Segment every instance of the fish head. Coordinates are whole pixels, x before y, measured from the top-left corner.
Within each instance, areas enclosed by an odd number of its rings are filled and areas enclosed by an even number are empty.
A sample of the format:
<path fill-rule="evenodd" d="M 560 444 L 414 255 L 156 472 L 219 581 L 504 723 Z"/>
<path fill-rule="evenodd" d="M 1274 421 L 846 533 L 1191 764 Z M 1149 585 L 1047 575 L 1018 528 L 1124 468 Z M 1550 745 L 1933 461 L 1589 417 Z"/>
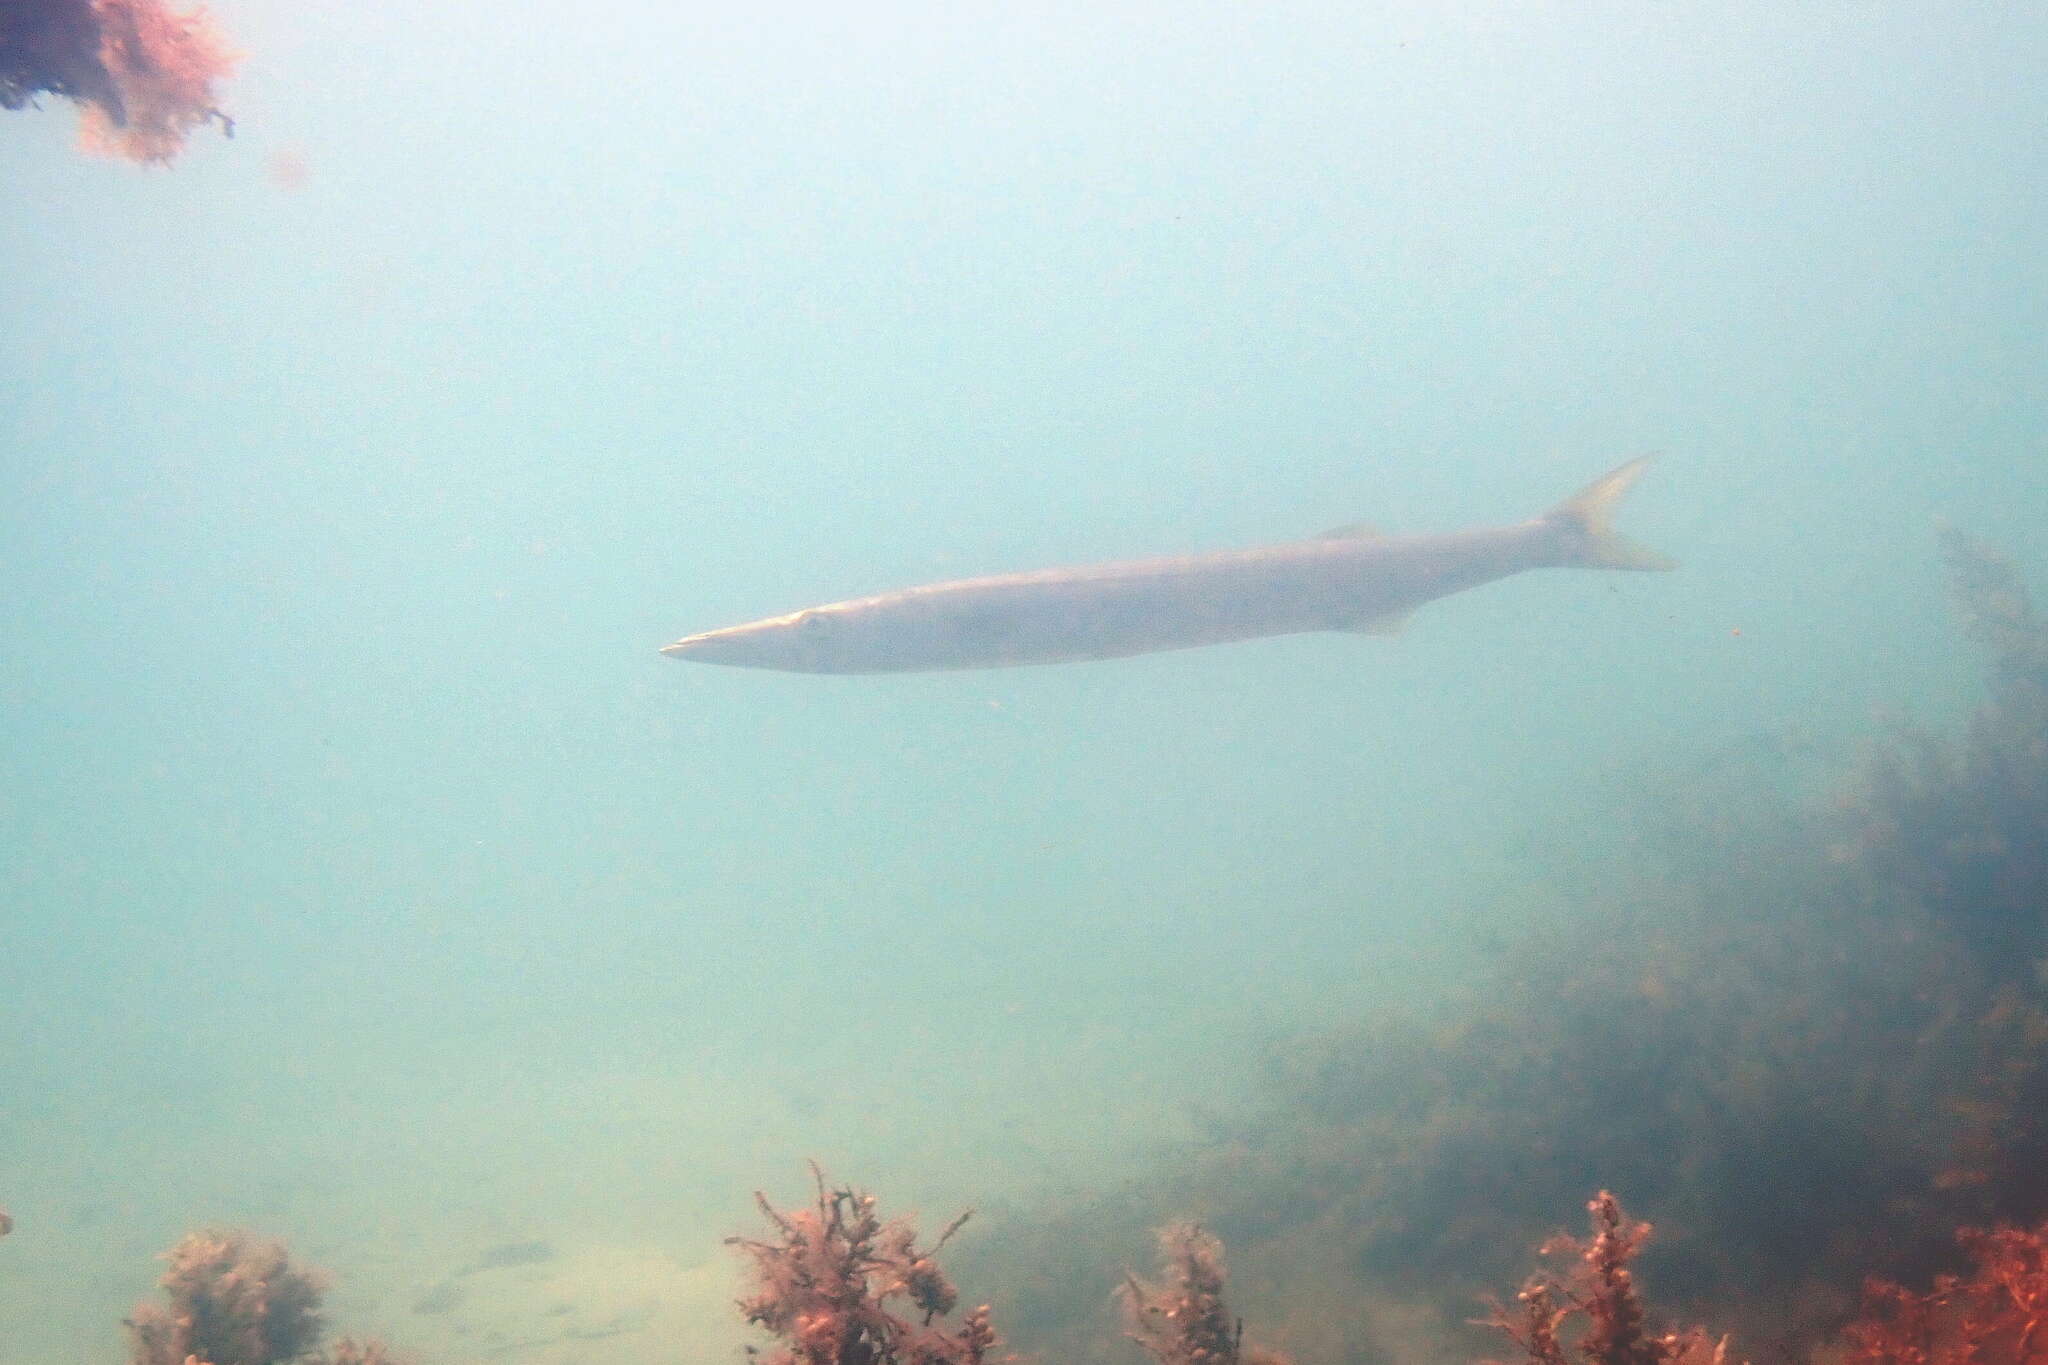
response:
<path fill-rule="evenodd" d="M 686 661 L 728 666 L 802 672 L 842 672 L 843 623 L 834 607 L 815 607 L 770 618 L 686 636 L 660 649 L 661 654 Z"/>

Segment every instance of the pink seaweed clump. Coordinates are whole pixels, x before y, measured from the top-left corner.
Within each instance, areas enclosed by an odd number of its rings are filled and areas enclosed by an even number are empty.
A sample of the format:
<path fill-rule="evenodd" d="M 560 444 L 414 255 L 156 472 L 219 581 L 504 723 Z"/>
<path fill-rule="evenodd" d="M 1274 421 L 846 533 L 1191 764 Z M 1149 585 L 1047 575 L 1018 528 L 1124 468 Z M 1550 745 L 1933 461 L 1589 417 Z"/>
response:
<path fill-rule="evenodd" d="M 968 1217 L 957 1218 L 928 1250 L 918 1250 L 914 1229 L 904 1220 L 881 1221 L 873 1197 L 849 1188 L 829 1189 L 814 1165 L 818 1191 L 811 1207 L 783 1213 L 757 1192 L 756 1202 L 777 1231 L 773 1239 L 728 1238 L 752 1263 L 753 1292 L 738 1305 L 748 1321 L 769 1330 L 782 1344 L 766 1353 L 764 1365 L 982 1365 L 996 1344 L 986 1305 L 970 1310 L 953 1331 L 937 1323 L 957 1305 L 957 1290 L 931 1258 Z M 918 1315 L 915 1322 L 892 1306 L 899 1301 Z"/>
<path fill-rule="evenodd" d="M 1160 1365 L 1293 1365 L 1285 1354 L 1244 1344 L 1242 1322 L 1228 1310 L 1222 1294 L 1227 1277 L 1221 1241 L 1190 1222 L 1175 1222 L 1158 1230 L 1162 1275 L 1159 1281 L 1144 1281 L 1128 1275 L 1119 1293 L 1128 1334 Z"/>
<path fill-rule="evenodd" d="M 1652 1333 L 1630 1264 L 1652 1232 L 1650 1223 L 1627 1219 L 1614 1195 L 1604 1190 L 1588 1203 L 1594 1234 L 1587 1241 L 1561 1234 L 1542 1244 L 1540 1255 L 1569 1257 L 1563 1272 L 1538 1272 L 1517 1295 L 1518 1312 L 1499 1306 L 1485 1323 L 1510 1337 L 1528 1365 L 1723 1365 L 1727 1354 L 1727 1339 L 1713 1340 L 1701 1329 Z"/>
<path fill-rule="evenodd" d="M 87 149 L 146 163 L 167 163 L 180 151 L 192 129 L 216 121 L 231 137 L 234 123 L 218 106 L 213 85 L 230 73 L 236 61 L 203 8 L 176 14 L 160 0 L 8 0 L 0 6 L 0 108 L 20 109 L 46 93 L 73 99 L 85 108 L 80 137 Z"/>
<path fill-rule="evenodd" d="M 163 1255 L 170 1267 L 160 1281 L 169 1299 L 168 1305 L 143 1304 L 126 1321 L 131 1340 L 130 1365 L 269 1365 L 306 1354 L 315 1346 L 324 1324 L 318 1308 L 327 1282 L 320 1272 L 294 1268 L 282 1243 L 257 1240 L 238 1230 L 211 1230 L 189 1234 Z"/>

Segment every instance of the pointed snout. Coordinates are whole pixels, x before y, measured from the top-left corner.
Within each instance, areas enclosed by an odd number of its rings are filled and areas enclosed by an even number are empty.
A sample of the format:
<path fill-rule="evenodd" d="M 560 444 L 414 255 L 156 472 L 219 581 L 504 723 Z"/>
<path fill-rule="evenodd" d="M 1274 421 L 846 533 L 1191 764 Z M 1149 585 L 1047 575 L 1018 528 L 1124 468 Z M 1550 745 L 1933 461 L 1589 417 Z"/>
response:
<path fill-rule="evenodd" d="M 791 626 L 795 615 L 735 625 L 685 636 L 659 650 L 665 656 L 694 663 L 787 670 L 806 670 L 809 666 L 803 656 L 802 642 Z"/>
<path fill-rule="evenodd" d="M 723 663 L 734 661 L 724 656 L 731 653 L 735 644 L 740 643 L 735 637 L 739 629 L 730 627 L 687 635 L 661 648 L 659 652 L 667 657 L 699 662 Z"/>

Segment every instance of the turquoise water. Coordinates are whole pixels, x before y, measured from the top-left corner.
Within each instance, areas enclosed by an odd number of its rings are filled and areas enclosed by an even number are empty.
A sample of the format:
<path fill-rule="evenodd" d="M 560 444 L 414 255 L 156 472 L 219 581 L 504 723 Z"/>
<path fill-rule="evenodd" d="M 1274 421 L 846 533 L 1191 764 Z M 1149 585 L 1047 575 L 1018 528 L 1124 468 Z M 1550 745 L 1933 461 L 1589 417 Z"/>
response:
<path fill-rule="evenodd" d="M 2045 21 L 2016 8 L 1916 4 L 1164 7 L 369 5 L 326 10 L 232 2 L 214 11 L 248 57 L 227 94 L 237 138 L 204 137 L 167 173 L 83 158 L 63 105 L 0 119 L 0 786 L 0 1200 L 16 1217 L 0 1297 L 10 1363 L 109 1359 L 161 1246 L 209 1221 L 259 1226 L 336 1272 L 335 1318 L 436 1360 L 636 1361 L 673 1320 L 701 1359 L 727 1359 L 725 1233 L 749 1222 L 753 1187 L 802 1191 L 807 1156 L 937 1218 L 959 1203 L 1101 1184 L 1190 1139 L 1190 1111 L 1232 1102 L 1257 1039 L 1436 993 L 1572 902 L 1564 867 L 1615 842 L 1615 771 L 1793 730 L 1833 743 L 1891 704 L 1947 715 L 1971 694 L 1941 602 L 1930 520 L 1945 514 L 2041 571 Z M 1683 562 L 1678 575 L 1533 574 L 1427 608 L 1399 639 L 1313 636 L 1036 670 L 845 679 L 688 667 L 654 653 L 678 634 L 939 577 L 1289 539 L 1355 520 L 1412 531 L 1518 520 L 1637 452 L 1661 452 L 1621 525 Z M 419 1312 L 422 1294 L 495 1245 L 542 1237 L 557 1255 L 531 1274 L 589 1333 L 571 1340 L 510 1291 Z"/>

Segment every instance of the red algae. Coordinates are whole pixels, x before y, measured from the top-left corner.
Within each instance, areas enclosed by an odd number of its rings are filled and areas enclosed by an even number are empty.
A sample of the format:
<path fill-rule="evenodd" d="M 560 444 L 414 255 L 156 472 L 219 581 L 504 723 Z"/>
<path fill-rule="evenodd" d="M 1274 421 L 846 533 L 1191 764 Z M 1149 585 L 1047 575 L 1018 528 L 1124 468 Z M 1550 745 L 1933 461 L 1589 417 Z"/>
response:
<path fill-rule="evenodd" d="M 1723 1365 L 1728 1341 L 1712 1339 L 1701 1329 L 1652 1332 L 1631 1265 L 1652 1232 L 1651 1224 L 1627 1218 L 1614 1195 L 1604 1190 L 1588 1203 L 1593 1235 L 1587 1240 L 1560 1234 L 1543 1243 L 1539 1254 L 1569 1258 L 1562 1272 L 1544 1271 L 1531 1278 L 1517 1296 L 1518 1311 L 1499 1306 L 1484 1323 L 1508 1335 L 1531 1365 Z"/>
<path fill-rule="evenodd" d="M 1284 1354 L 1245 1344 L 1242 1322 L 1224 1305 L 1223 1290 L 1227 1277 L 1221 1241 L 1192 1223 L 1176 1222 L 1161 1229 L 1158 1235 L 1162 1276 L 1154 1283 L 1127 1276 L 1120 1294 L 1128 1334 L 1160 1365 L 1293 1365 Z"/>
<path fill-rule="evenodd" d="M 80 141 L 89 150 L 142 163 L 169 163 L 183 148 L 192 130 L 215 122 L 231 137 L 234 121 L 220 109 L 213 86 L 231 73 L 236 61 L 204 8 L 175 13 L 160 0 L 11 0 L 0 12 L 0 108 L 17 109 L 33 104 L 40 93 L 70 98 L 84 107 Z"/>
<path fill-rule="evenodd" d="M 1937 1276 L 1929 1292 L 1916 1292 L 1891 1281 L 1872 1279 L 1865 1290 L 1866 1315 L 1846 1330 L 1844 1365 L 2039 1365 L 2048 1359 L 2048 1335 L 2042 1331 L 2048 1315 L 2048 1223 L 2033 1229 L 1963 1230 L 1957 1240 L 1973 1263 L 1970 1273 Z"/>
<path fill-rule="evenodd" d="M 957 1305 L 957 1291 L 932 1256 L 968 1218 L 962 1213 L 927 1250 L 918 1249 L 915 1231 L 906 1221 L 881 1221 L 874 1197 L 850 1188 L 828 1189 L 821 1172 L 813 1165 L 817 1191 L 811 1207 L 784 1213 L 757 1191 L 756 1202 L 777 1232 L 772 1240 L 728 1238 L 752 1263 L 754 1291 L 738 1305 L 748 1321 L 771 1332 L 782 1344 L 764 1353 L 748 1348 L 768 1365 L 982 1365 L 997 1344 L 986 1305 L 968 1311 L 954 1330 L 938 1324 Z M 899 1302 L 917 1314 L 916 1322 L 897 1308 Z"/>

